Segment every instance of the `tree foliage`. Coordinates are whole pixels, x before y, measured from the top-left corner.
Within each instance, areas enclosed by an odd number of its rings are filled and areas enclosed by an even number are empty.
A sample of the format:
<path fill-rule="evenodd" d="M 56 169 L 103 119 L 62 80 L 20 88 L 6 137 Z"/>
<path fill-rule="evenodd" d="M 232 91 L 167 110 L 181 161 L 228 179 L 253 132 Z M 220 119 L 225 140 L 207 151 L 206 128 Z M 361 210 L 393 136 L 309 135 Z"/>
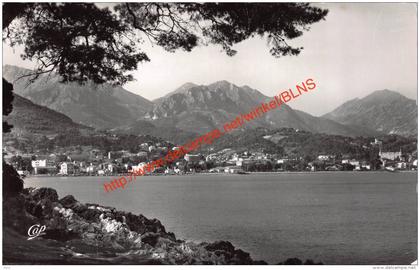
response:
<path fill-rule="evenodd" d="M 96 83 L 108 82 L 122 84 L 132 79 L 132 75 L 125 75 L 125 71 L 136 70 L 138 62 L 149 61 L 146 55 L 137 48 L 134 35 L 130 32 L 129 26 L 123 23 L 107 9 L 101 9 L 92 4 L 54 3 L 40 3 L 25 11 L 25 16 L 21 17 L 20 21 L 11 28 L 14 30 L 6 29 L 6 37 L 11 45 L 24 44 L 24 53 L 21 58 L 38 61 L 37 75 L 55 70 L 61 75 L 63 82 L 72 81 L 84 82 L 90 80 Z"/>
<path fill-rule="evenodd" d="M 3 161 L 3 198 L 10 196 L 14 196 L 19 193 L 22 192 L 23 188 L 23 180 L 19 179 L 19 175 L 16 171 L 11 165 L 7 164 Z"/>
<path fill-rule="evenodd" d="M 3 89 L 3 110 L 2 114 L 5 116 L 9 115 L 12 111 L 13 107 L 12 103 L 14 98 L 13 93 L 13 85 L 5 80 L 4 78 L 2 83 Z M 12 125 L 8 124 L 7 121 L 3 121 L 3 132 L 7 132 L 6 133 L 11 131 Z"/>
<path fill-rule="evenodd" d="M 91 3 L 8 3 L 3 6 L 3 39 L 13 46 L 17 44 L 24 45 L 23 59 L 33 60 L 38 64 L 34 74 L 30 74 L 34 80 L 41 74 L 56 71 L 62 78 L 64 82 L 71 81 L 84 82 L 90 79 L 96 83 L 108 82 L 121 85 L 134 78 L 127 72 L 137 69 L 137 64 L 149 60 L 148 56 L 141 50 L 140 46 L 146 39 L 170 52 L 180 49 L 188 51 L 201 44 L 219 44 L 230 57 L 237 52 L 231 46 L 256 35 L 267 38 L 271 54 L 276 57 L 299 54 L 302 48 L 289 45 L 287 40 L 301 36 L 312 24 L 321 20 L 327 15 L 327 10 L 313 7 L 306 3 L 127 3 L 117 4 L 112 12 L 108 7 L 103 8 Z"/>

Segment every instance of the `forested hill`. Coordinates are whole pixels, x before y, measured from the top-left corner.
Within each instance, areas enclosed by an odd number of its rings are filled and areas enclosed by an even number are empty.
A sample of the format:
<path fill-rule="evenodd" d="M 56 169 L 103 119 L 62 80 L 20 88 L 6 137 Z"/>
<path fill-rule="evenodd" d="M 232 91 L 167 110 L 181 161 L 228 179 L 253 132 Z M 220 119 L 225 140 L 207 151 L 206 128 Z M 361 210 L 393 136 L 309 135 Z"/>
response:
<path fill-rule="evenodd" d="M 312 160 L 319 155 L 328 155 L 341 156 L 346 155 L 356 158 L 366 158 L 373 154 L 378 152 L 379 148 L 371 143 L 376 139 L 373 137 L 350 137 L 306 132 L 290 128 L 277 129 L 273 130 L 262 128 L 246 130 L 248 132 L 238 132 L 224 135 L 218 139 L 210 146 L 216 150 L 220 150 L 226 148 L 231 148 L 240 151 L 258 151 L 275 154 L 279 154 L 281 156 L 306 158 Z M 382 147 L 383 151 L 398 151 L 402 149 L 403 153 L 411 153 L 417 149 L 417 139 L 415 136 L 411 137 L 405 137 L 397 135 L 382 135 L 375 138 L 382 140 Z"/>

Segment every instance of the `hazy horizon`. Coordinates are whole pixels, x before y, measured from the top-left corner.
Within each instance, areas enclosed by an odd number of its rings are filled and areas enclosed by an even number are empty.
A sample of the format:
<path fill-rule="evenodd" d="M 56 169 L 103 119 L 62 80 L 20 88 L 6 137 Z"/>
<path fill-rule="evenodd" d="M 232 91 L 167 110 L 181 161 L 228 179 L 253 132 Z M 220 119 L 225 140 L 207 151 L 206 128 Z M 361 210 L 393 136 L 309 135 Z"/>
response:
<path fill-rule="evenodd" d="M 239 52 L 233 57 L 228 56 L 217 46 L 197 47 L 190 52 L 178 51 L 172 54 L 156 46 L 152 46 L 146 41 L 141 48 L 150 56 L 151 62 L 140 64 L 138 70 L 132 73 L 137 81 L 127 83 L 124 88 L 149 100 L 153 100 L 163 96 L 188 82 L 206 86 L 217 81 L 225 80 L 239 86 L 247 85 L 267 96 L 272 96 L 308 78 L 313 78 L 318 84 L 318 91 L 290 103 L 291 107 L 319 116 L 329 112 L 349 100 L 366 96 L 375 91 L 386 89 L 398 92 L 411 99 L 417 100 L 417 3 L 316 3 L 316 5 L 330 10 L 325 20 L 312 25 L 310 31 L 304 33 L 302 37 L 289 41 L 292 45 L 305 47 L 300 55 L 277 58 L 271 56 L 265 40 L 258 38 L 249 39 L 234 46 Z M 32 62 L 22 60 L 19 56 L 22 52 L 22 47 L 13 49 L 3 43 L 3 63 L 29 68 L 33 66 Z"/>

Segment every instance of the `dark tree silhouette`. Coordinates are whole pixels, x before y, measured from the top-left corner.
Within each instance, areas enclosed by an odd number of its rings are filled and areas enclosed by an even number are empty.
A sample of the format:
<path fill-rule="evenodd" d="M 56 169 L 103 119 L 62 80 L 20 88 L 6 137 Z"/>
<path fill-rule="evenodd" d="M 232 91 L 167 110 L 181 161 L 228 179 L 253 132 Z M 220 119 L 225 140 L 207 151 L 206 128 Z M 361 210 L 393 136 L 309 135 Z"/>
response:
<path fill-rule="evenodd" d="M 3 80 L 3 115 L 5 116 L 9 115 L 12 111 L 13 107 L 12 103 L 14 98 L 13 93 L 13 85 L 5 80 L 4 78 Z M 8 124 L 7 121 L 3 121 L 3 132 L 7 132 L 6 133 L 11 131 L 12 125 Z"/>
<path fill-rule="evenodd" d="M 108 82 L 118 84 L 122 84 L 133 78 L 123 73 L 136 69 L 138 63 L 149 60 L 145 54 L 139 50 L 135 37 L 129 26 L 125 24 L 107 9 L 101 9 L 93 4 L 53 3 L 41 3 L 39 4 L 29 4 L 23 7 L 21 16 L 17 16 L 16 23 L 9 24 L 4 31 L 5 38 L 11 45 L 20 44 L 24 45 L 23 59 L 36 60 L 38 66 L 31 78 L 33 81 L 41 74 L 57 71 L 64 82 L 71 81 L 83 82 L 90 80 L 96 83 Z M 4 9 L 5 14 L 8 9 Z"/>
<path fill-rule="evenodd" d="M 9 3 L 3 5 L 3 39 L 13 46 L 17 44 L 24 45 L 23 58 L 35 61 L 38 65 L 31 79 L 36 79 L 39 74 L 55 71 L 61 76 L 64 82 L 71 81 L 85 82 L 90 79 L 96 83 L 108 83 L 122 84 L 133 79 L 127 72 L 135 70 L 140 62 L 149 61 L 147 55 L 141 50 L 140 45 L 147 40 L 172 52 L 178 49 L 189 51 L 200 44 L 220 44 L 229 56 L 237 53 L 231 46 L 250 37 L 259 36 L 267 38 L 271 54 L 277 57 L 284 55 L 298 55 L 302 48 L 296 48 L 288 44 L 287 40 L 301 36 L 310 25 L 323 19 L 327 14 L 328 10 L 312 7 L 306 3 L 127 3 L 115 5 L 113 13 L 107 8 L 102 8 L 90 3 Z"/>
<path fill-rule="evenodd" d="M 13 196 L 23 191 L 23 180 L 20 179 L 19 175 L 16 171 L 11 165 L 7 164 L 3 161 L 3 198 L 10 196 Z"/>
<path fill-rule="evenodd" d="M 127 3 L 118 5 L 116 9 L 123 19 L 127 20 L 133 27 L 141 31 L 153 42 L 170 51 L 181 48 L 188 51 L 199 44 L 199 38 L 205 44 L 212 43 L 221 45 L 228 55 L 233 55 L 237 52 L 232 49 L 232 45 L 254 36 L 267 37 L 272 55 L 277 57 L 283 55 L 298 55 L 303 48 L 294 48 L 285 41 L 301 36 L 304 30 L 309 30 L 309 25 L 319 21 L 327 15 L 328 11 L 310 6 L 306 3 Z"/>

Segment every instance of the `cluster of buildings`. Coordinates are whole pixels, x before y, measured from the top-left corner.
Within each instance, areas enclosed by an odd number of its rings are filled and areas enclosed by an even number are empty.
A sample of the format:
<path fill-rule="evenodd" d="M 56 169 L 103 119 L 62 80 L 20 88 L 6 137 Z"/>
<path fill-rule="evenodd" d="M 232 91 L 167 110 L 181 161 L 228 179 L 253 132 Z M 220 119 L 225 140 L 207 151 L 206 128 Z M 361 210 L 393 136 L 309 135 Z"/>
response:
<path fill-rule="evenodd" d="M 403 155 L 402 151 L 394 152 L 385 152 L 380 150 L 377 159 L 373 161 L 369 160 L 360 160 L 352 158 L 350 155 L 343 155 L 339 157 L 332 155 L 325 154 L 319 155 L 313 160 L 309 161 L 301 157 L 281 157 L 274 155 L 259 153 L 254 153 L 244 152 L 239 154 L 235 153 L 229 154 L 230 149 L 225 149 L 219 155 L 215 154 L 208 156 L 206 160 L 215 160 L 217 166 L 209 171 L 222 172 L 229 172 L 231 173 L 243 171 L 329 171 L 338 171 L 347 170 L 362 171 L 392 168 L 400 170 L 408 170 L 417 169 L 418 163 L 416 153 Z"/>
<path fill-rule="evenodd" d="M 417 153 L 407 153 L 403 154 L 401 150 L 397 152 L 383 152 L 381 142 L 376 140 L 372 144 L 379 145 L 378 157 L 373 160 L 357 160 L 348 155 L 337 156 L 329 154 L 321 154 L 312 160 L 308 160 L 301 157 L 289 157 L 255 151 L 238 151 L 228 148 L 217 152 L 204 154 L 187 154 L 182 158 L 169 165 L 156 169 L 152 173 L 177 174 L 196 172 L 243 173 L 249 171 L 310 171 L 373 170 L 391 168 L 402 170 L 408 170 L 417 169 Z M 24 171 L 19 164 L 14 164 L 21 174 L 78 175 L 114 175 L 125 174 L 143 167 L 150 161 L 159 159 L 167 154 L 169 150 L 177 149 L 157 143 L 148 142 L 139 145 L 139 150 L 136 154 L 125 150 L 104 153 L 98 149 L 92 149 L 82 154 L 51 154 L 47 156 L 25 154 L 31 158 L 31 170 Z"/>
<path fill-rule="evenodd" d="M 150 160 L 156 159 L 168 151 L 168 147 L 160 143 L 147 142 L 139 145 L 139 151 L 135 153 L 126 150 L 105 152 L 99 149 L 91 149 L 80 152 L 70 151 L 45 155 L 33 153 L 13 153 L 9 151 L 3 151 L 4 159 L 15 167 L 19 173 L 24 175 L 33 174 L 56 175 L 114 175 L 126 173 L 132 168 L 130 167 L 141 162 L 146 162 Z M 20 162 L 15 161 L 17 156 L 24 160 L 29 160 L 30 168 L 24 165 Z"/>

